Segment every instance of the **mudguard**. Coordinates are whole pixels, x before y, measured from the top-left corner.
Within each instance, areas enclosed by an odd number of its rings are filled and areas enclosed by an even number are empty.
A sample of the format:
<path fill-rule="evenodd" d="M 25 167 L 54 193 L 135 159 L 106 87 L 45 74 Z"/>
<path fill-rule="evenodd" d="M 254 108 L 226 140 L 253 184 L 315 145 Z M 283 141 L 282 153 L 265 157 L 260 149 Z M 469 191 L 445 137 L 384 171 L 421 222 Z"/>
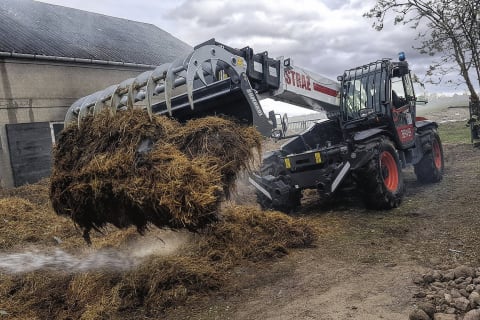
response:
<path fill-rule="evenodd" d="M 383 129 L 377 128 L 373 128 L 371 129 L 365 130 L 357 132 L 354 136 L 354 140 L 357 142 L 359 142 L 372 137 L 378 135 L 383 132 L 387 132 Z"/>

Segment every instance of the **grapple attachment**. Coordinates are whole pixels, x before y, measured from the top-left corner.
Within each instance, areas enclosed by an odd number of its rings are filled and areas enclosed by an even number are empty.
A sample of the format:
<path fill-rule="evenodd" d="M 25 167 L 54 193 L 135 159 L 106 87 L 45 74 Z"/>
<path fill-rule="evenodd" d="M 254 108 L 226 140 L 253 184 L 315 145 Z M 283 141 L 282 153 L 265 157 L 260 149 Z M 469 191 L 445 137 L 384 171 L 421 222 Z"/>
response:
<path fill-rule="evenodd" d="M 257 93 L 278 89 L 280 82 L 280 61 L 271 59 L 264 53 L 254 55 L 250 47 L 239 50 L 227 47 L 216 42 L 212 39 L 198 46 L 187 55 L 178 59 L 172 63 L 163 64 L 150 71 L 146 71 L 135 78 L 131 78 L 102 90 L 77 100 L 68 110 L 65 119 L 66 124 L 76 122 L 80 125 L 87 115 L 95 115 L 107 108 L 112 115 L 121 110 L 136 108 L 144 108 L 149 115 L 156 114 L 168 115 L 180 121 L 184 121 L 209 115 L 224 115 L 235 118 L 242 123 L 253 125 L 264 135 L 270 135 L 272 128 L 272 121 L 267 119 L 259 103 Z M 256 65 L 260 64 L 260 71 Z"/>

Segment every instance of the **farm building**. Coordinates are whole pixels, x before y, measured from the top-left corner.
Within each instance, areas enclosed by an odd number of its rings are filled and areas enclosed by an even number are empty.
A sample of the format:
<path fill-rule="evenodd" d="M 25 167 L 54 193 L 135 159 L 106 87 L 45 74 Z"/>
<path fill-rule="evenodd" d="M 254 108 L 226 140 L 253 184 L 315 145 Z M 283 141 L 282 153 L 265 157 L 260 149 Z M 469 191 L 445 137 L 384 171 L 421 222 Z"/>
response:
<path fill-rule="evenodd" d="M 134 76 L 157 65 L 171 61 L 191 49 L 188 45 L 164 31 L 153 25 L 29 0 L 1 0 L 0 8 L 0 83 L 0 187 L 10 187 L 35 182 L 50 174 L 52 144 L 55 140 L 55 135 L 63 126 L 63 120 L 67 109 L 76 99 Z"/>

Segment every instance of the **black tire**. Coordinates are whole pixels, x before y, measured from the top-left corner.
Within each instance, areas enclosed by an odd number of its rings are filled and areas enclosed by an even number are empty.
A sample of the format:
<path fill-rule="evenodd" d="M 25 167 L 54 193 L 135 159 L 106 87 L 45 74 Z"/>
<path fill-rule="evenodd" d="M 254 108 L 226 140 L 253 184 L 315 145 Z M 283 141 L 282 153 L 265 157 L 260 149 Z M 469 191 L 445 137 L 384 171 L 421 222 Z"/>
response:
<path fill-rule="evenodd" d="M 390 140 L 384 139 L 378 145 L 374 151 L 375 153 L 372 159 L 363 167 L 357 172 L 357 182 L 364 202 L 367 208 L 376 210 L 391 209 L 399 206 L 403 198 L 405 190 L 404 181 L 397 152 Z"/>
<path fill-rule="evenodd" d="M 421 160 L 414 166 L 414 170 L 418 181 L 422 183 L 432 183 L 441 181 L 443 177 L 444 167 L 444 158 L 443 149 L 439 135 L 433 129 L 431 132 L 431 149 L 425 153 Z"/>
<path fill-rule="evenodd" d="M 291 190 L 288 196 L 284 199 L 274 202 L 263 194 L 261 191 L 256 190 L 257 201 L 264 210 L 277 210 L 289 214 L 296 210 L 300 205 L 300 200 L 302 196 L 301 191 L 296 189 L 292 186 Z M 260 175 L 263 176 L 271 175 L 280 179 L 287 185 L 291 185 L 286 168 L 279 152 L 273 152 L 263 159 L 260 171 Z"/>

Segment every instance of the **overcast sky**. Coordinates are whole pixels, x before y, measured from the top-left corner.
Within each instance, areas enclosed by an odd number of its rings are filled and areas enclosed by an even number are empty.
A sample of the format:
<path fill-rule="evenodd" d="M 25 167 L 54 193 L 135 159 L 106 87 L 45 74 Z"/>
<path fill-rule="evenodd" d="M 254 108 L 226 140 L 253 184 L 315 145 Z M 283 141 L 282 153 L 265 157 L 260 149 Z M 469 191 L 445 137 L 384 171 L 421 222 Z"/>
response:
<path fill-rule="evenodd" d="M 381 33 L 371 28 L 372 22 L 361 15 L 374 5 L 375 0 L 250 0 L 234 1 L 212 0 L 163 0 L 159 1 L 145 0 L 41 0 L 41 1 L 132 20 L 151 23 L 193 46 L 211 38 L 233 47 L 251 46 L 256 52 L 268 51 L 270 56 L 280 56 L 291 57 L 296 65 L 301 66 L 333 79 L 347 69 L 382 58 L 397 58 L 398 52 L 405 51 L 411 69 L 422 79 L 426 69 L 433 58 L 418 53 L 412 48 L 417 31 L 408 27 L 387 24 Z M 465 89 L 445 85 L 439 86 L 427 85 L 428 92 L 457 92 L 462 93 Z"/>

